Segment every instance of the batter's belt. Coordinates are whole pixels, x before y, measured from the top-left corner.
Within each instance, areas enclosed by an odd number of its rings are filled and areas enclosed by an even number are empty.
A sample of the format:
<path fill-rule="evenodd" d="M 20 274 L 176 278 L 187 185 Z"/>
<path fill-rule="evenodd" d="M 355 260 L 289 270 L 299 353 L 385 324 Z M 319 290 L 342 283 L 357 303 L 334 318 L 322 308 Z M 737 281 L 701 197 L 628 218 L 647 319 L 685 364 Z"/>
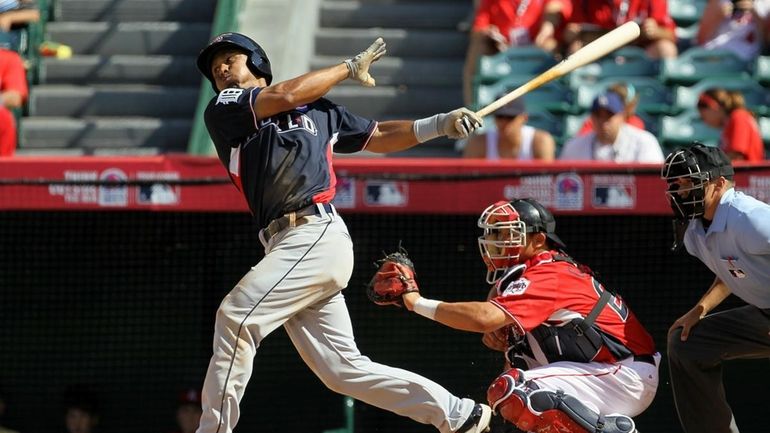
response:
<path fill-rule="evenodd" d="M 290 227 L 296 227 L 304 224 L 308 221 L 305 217 L 313 215 L 322 215 L 322 210 L 329 214 L 334 214 L 335 211 L 332 205 L 328 203 L 320 204 L 313 204 L 295 211 L 286 214 L 271 221 L 263 231 L 265 242 L 267 242 L 274 236 L 283 230 Z"/>

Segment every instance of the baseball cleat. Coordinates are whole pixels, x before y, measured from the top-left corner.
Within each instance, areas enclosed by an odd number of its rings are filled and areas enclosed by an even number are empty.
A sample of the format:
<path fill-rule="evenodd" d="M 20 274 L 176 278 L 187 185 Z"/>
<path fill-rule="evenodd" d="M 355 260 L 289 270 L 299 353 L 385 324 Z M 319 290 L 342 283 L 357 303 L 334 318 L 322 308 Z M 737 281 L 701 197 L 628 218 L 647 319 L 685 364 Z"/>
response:
<path fill-rule="evenodd" d="M 490 429 L 489 425 L 491 421 L 492 409 L 485 404 L 476 404 L 473 409 L 470 415 L 463 425 L 458 429 L 456 433 L 479 433 L 488 432 Z"/>

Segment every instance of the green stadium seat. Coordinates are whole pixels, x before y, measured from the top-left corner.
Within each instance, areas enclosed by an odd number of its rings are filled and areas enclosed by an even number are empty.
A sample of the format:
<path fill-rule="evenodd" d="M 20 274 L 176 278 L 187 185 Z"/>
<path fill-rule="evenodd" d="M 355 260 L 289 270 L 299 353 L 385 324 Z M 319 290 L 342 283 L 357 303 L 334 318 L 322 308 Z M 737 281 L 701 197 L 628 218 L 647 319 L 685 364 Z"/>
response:
<path fill-rule="evenodd" d="M 506 51 L 490 56 L 482 56 L 479 60 L 476 76 L 474 80 L 477 84 L 492 84 L 503 79 L 515 76 L 523 76 L 529 79 L 543 72 L 557 63 L 551 54 L 535 46 L 530 47 L 513 47 Z"/>
<path fill-rule="evenodd" d="M 664 59 L 661 64 L 661 72 L 660 79 L 666 83 L 685 85 L 690 85 L 709 77 L 734 78 L 748 77 L 751 67 L 750 63 L 742 60 L 729 50 L 708 50 L 701 47 L 693 47 L 681 54 L 678 58 L 670 59 Z"/>
<path fill-rule="evenodd" d="M 705 8 L 707 2 L 704 0 L 669 0 L 668 3 L 669 14 L 678 26 L 688 26 L 699 21 Z"/>
<path fill-rule="evenodd" d="M 624 47 L 608 55 L 598 62 L 590 64 L 576 70 L 569 74 L 568 78 L 571 89 L 577 89 L 583 86 L 592 85 L 607 78 L 638 77 L 646 76 L 651 77 L 658 77 L 660 66 L 660 62 L 648 57 L 643 49 L 639 47 Z"/>
<path fill-rule="evenodd" d="M 549 111 L 555 113 L 570 113 L 574 111 L 573 104 L 574 94 L 566 85 L 556 81 L 552 81 L 526 94 L 526 102 L 528 111 L 532 112 L 543 111 Z M 501 94 L 509 92 L 515 89 L 529 80 L 527 77 L 510 77 L 493 84 L 483 85 L 479 85 L 475 94 L 475 108 L 479 109 L 487 105 L 493 101 Z"/>
<path fill-rule="evenodd" d="M 674 109 L 678 112 L 686 111 L 695 109 L 699 95 L 704 91 L 713 88 L 723 88 L 729 90 L 738 90 L 743 94 L 747 107 L 752 111 L 760 115 L 765 115 L 770 114 L 770 91 L 759 84 L 753 79 L 747 78 L 727 80 L 716 78 L 707 78 L 690 87 L 679 87 L 675 90 Z"/>
<path fill-rule="evenodd" d="M 557 142 L 562 142 L 564 135 L 564 123 L 561 118 L 547 111 L 533 111 L 528 113 L 529 117 L 527 124 L 539 129 L 547 131 L 552 135 Z"/>
<path fill-rule="evenodd" d="M 708 145 L 714 146 L 718 144 L 720 136 L 720 130 L 708 126 L 701 120 L 697 111 L 689 111 L 676 116 L 666 116 L 662 117 L 659 139 L 664 148 L 669 149 L 680 146 L 689 144 L 696 140 Z"/>
<path fill-rule="evenodd" d="M 578 90 L 576 96 L 576 105 L 582 111 L 589 110 L 592 103 L 595 97 L 616 82 L 625 82 L 633 85 L 635 90 L 640 97 L 637 111 L 658 114 L 669 113 L 671 109 L 671 105 L 673 97 L 669 88 L 656 79 L 651 77 L 622 77 L 620 78 L 607 78 L 590 86 L 581 86 Z"/>
<path fill-rule="evenodd" d="M 770 86 L 770 56 L 760 56 L 757 60 L 755 66 L 755 76 L 756 80 L 764 86 Z"/>
<path fill-rule="evenodd" d="M 770 151 L 770 117 L 762 117 L 758 119 L 760 131 L 766 150 Z M 770 155 L 766 153 L 766 157 Z"/>
<path fill-rule="evenodd" d="M 699 23 L 697 22 L 693 24 L 686 27 L 676 26 L 675 33 L 677 41 L 676 45 L 680 53 L 682 53 L 694 46 L 696 46 L 696 38 L 699 27 Z"/>

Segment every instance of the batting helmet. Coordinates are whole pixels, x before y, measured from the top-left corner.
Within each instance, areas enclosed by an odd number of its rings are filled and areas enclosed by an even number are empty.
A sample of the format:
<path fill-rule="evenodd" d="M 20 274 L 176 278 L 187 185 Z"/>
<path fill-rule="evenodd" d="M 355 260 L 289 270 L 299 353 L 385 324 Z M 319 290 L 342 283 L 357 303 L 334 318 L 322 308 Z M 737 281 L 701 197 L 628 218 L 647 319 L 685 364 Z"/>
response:
<path fill-rule="evenodd" d="M 215 92 L 219 92 L 216 86 L 211 69 L 211 61 L 216 52 L 223 48 L 238 48 L 248 53 L 247 66 L 252 73 L 266 79 L 268 86 L 272 81 L 272 74 L 269 60 L 265 52 L 260 45 L 250 38 L 240 33 L 228 32 L 216 36 L 199 54 L 197 60 L 197 66 L 201 73 L 210 81 Z"/>
<path fill-rule="evenodd" d="M 662 167 L 661 176 L 668 183 L 667 196 L 677 219 L 682 220 L 692 219 L 703 215 L 705 208 L 705 188 L 709 181 L 724 177 L 729 180 L 733 179 L 734 171 L 729 158 L 721 149 L 694 142 L 691 146 L 678 148 L 668 155 Z M 687 179 L 690 183 L 684 185 L 680 184 L 679 179 Z"/>

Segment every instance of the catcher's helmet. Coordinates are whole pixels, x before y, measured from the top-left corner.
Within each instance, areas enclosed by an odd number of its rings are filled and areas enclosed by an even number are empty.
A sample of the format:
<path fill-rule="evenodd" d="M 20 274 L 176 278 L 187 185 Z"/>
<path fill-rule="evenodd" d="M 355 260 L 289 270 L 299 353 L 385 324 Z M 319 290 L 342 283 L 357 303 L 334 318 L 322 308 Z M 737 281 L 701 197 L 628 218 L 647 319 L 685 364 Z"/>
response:
<path fill-rule="evenodd" d="M 505 271 L 512 266 L 519 263 L 519 256 L 527 241 L 527 233 L 544 232 L 552 248 L 564 249 L 565 245 L 555 233 L 555 219 L 549 211 L 534 199 L 516 199 L 510 202 L 500 201 L 492 204 L 483 211 L 478 221 L 478 226 L 484 230 L 483 235 L 478 238 L 478 242 L 482 258 L 487 267 L 487 282 L 492 284 L 502 277 Z"/>
<path fill-rule="evenodd" d="M 723 177 L 729 180 L 733 179 L 734 171 L 729 158 L 721 149 L 694 142 L 691 146 L 678 148 L 668 155 L 662 167 L 661 176 L 669 185 L 666 194 L 677 219 L 682 220 L 689 220 L 703 215 L 705 208 L 705 187 L 710 181 Z M 680 184 L 680 179 L 687 179 L 690 183 L 684 185 Z"/>
<path fill-rule="evenodd" d="M 197 60 L 197 66 L 201 73 L 210 81 L 215 92 L 219 92 L 216 86 L 211 69 L 211 61 L 215 53 L 222 48 L 227 47 L 235 47 L 247 52 L 248 54 L 247 64 L 250 71 L 257 76 L 264 77 L 269 86 L 272 80 L 272 74 L 269 60 L 265 52 L 260 45 L 250 38 L 240 33 L 228 32 L 216 36 L 199 54 Z"/>

